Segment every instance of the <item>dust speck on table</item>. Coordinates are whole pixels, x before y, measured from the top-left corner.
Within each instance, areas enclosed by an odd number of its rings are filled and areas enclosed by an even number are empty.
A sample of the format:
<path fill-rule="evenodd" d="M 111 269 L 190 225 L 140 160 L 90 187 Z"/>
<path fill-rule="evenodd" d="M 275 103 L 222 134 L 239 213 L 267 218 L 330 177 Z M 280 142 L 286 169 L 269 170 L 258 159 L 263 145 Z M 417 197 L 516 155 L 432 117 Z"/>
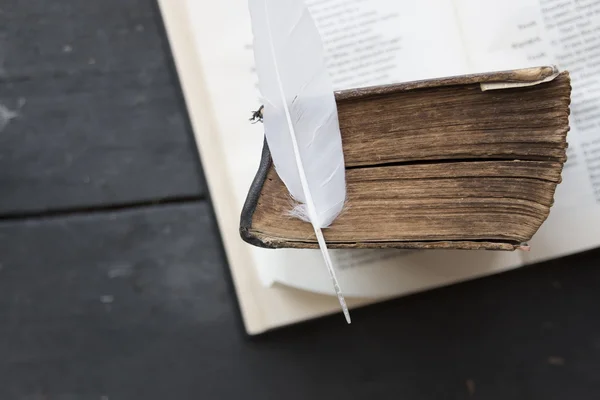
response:
<path fill-rule="evenodd" d="M 561 366 L 565 364 L 565 359 L 561 357 L 557 356 L 549 356 L 547 361 L 548 363 L 549 364 L 555 366 Z"/>
<path fill-rule="evenodd" d="M 5 68 L 6 55 L 7 41 L 6 35 L 2 35 L 1 31 L 0 33 L 0 77 L 6 76 L 7 72 Z M 1 11 L 0 14 L 1 16 Z"/>
<path fill-rule="evenodd" d="M 18 117 L 19 115 L 18 111 L 12 110 L 2 104 L 0 104 L 0 132 L 4 130 L 9 123 L 14 119 Z"/>
<path fill-rule="evenodd" d="M 107 273 L 109 278 L 114 279 L 114 278 L 127 277 L 133 275 L 134 270 L 133 266 L 129 264 L 124 263 L 122 264 L 118 264 L 114 265 L 109 268 Z"/>
<path fill-rule="evenodd" d="M 467 391 L 470 396 L 473 396 L 475 393 L 476 388 L 475 383 L 475 381 L 471 379 L 467 379 L 466 381 L 466 385 Z"/>
<path fill-rule="evenodd" d="M 553 280 L 552 285 L 555 289 L 562 289 L 562 285 L 560 281 L 554 281 Z"/>
<path fill-rule="evenodd" d="M 542 329 L 547 330 L 551 330 L 555 328 L 555 324 L 553 322 L 549 321 L 545 321 L 542 325 Z"/>
<path fill-rule="evenodd" d="M 105 304 L 110 304 L 114 302 L 114 296 L 110 295 L 103 295 L 100 297 L 100 301 Z"/>

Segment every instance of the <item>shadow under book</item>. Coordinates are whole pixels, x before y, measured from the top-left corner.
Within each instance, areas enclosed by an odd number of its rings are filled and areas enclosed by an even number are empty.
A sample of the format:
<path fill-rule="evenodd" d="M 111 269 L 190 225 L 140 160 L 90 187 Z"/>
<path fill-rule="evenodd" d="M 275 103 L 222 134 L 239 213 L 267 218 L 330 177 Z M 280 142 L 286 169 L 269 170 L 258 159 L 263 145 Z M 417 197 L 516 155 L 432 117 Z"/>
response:
<path fill-rule="evenodd" d="M 329 228 L 323 230 L 329 248 L 432 248 L 510 250 L 521 248 L 529 241 L 549 215 L 566 158 L 571 89 L 569 73 L 557 71 L 555 67 L 535 68 L 468 75 L 341 91 L 336 94 L 345 161 L 347 186 L 347 201 L 345 209 Z M 266 141 L 259 169 L 249 191 L 240 220 L 240 236 L 251 245 L 270 248 L 318 248 L 312 225 L 289 216 L 292 205 L 288 190 L 276 174 Z"/>

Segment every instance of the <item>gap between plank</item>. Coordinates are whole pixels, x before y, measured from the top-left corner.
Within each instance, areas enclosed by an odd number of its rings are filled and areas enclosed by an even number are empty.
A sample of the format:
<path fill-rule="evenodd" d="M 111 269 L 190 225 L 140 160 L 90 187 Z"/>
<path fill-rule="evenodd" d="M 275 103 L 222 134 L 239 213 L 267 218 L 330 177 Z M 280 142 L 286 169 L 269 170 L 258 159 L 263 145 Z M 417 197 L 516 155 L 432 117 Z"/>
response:
<path fill-rule="evenodd" d="M 37 219 L 55 218 L 68 217 L 101 213 L 125 211 L 130 211 L 142 208 L 157 207 L 169 205 L 187 204 L 196 202 L 209 201 L 205 196 L 183 196 L 177 197 L 158 199 L 110 205 L 76 207 L 68 209 L 63 209 L 28 211 L 0 214 L 0 223 L 11 221 L 19 221 Z"/>

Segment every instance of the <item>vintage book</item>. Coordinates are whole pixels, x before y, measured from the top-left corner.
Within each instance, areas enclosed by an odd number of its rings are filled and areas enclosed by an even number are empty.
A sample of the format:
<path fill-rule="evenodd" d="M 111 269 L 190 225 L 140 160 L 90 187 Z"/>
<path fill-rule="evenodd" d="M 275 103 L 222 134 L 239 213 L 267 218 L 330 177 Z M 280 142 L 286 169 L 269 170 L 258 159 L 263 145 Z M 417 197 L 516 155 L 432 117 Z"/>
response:
<path fill-rule="evenodd" d="M 529 241 L 530 251 L 382 249 L 332 249 L 340 283 L 349 305 L 353 308 L 489 275 L 600 246 L 600 94 L 598 46 L 600 35 L 600 3 L 591 1 L 572 3 L 535 0 L 431 0 L 426 2 L 407 0 L 306 0 L 325 40 L 329 66 L 336 90 L 340 91 L 497 71 L 502 71 L 556 64 L 561 71 L 569 71 L 572 87 L 567 157 L 548 217 Z M 159 0 L 160 5 L 203 167 L 246 331 L 253 334 L 338 312 L 340 325 L 346 327 L 320 252 L 314 249 L 270 249 L 251 245 L 240 238 L 240 216 L 261 162 L 264 134 L 261 123 L 250 124 L 248 118 L 261 105 L 254 70 L 251 27 L 247 1 L 221 0 L 209 4 L 192 0 Z M 487 95 L 502 96 L 503 90 L 490 90 Z M 361 325 L 360 319 L 353 317 L 353 325 Z"/>
<path fill-rule="evenodd" d="M 348 195 L 344 211 L 324 233 L 329 248 L 481 249 L 496 250 L 514 250 L 525 246 L 549 215 L 566 157 L 571 86 L 568 72 L 559 73 L 550 66 L 530 69 L 470 75 L 378 86 L 337 92 L 336 99 L 344 149 Z M 242 211 L 240 232 L 243 239 L 253 245 L 269 248 L 319 248 L 311 225 L 289 215 L 293 205 L 288 191 L 275 170 L 265 141 L 260 167 Z M 496 90 L 487 90 L 493 84 Z"/>

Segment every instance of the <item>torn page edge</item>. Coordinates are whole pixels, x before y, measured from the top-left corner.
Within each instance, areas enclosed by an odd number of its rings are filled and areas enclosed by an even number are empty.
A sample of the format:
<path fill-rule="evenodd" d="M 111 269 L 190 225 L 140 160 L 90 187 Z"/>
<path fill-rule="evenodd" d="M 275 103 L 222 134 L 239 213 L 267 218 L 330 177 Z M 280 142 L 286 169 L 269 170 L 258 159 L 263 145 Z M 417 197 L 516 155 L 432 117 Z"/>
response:
<path fill-rule="evenodd" d="M 551 75 L 543 79 L 537 81 L 527 82 L 490 82 L 486 83 L 482 82 L 480 85 L 482 91 L 497 90 L 507 89 L 514 88 L 525 87 L 537 85 L 543 83 L 549 82 L 555 79 L 561 73 L 555 68 L 555 72 Z"/>

